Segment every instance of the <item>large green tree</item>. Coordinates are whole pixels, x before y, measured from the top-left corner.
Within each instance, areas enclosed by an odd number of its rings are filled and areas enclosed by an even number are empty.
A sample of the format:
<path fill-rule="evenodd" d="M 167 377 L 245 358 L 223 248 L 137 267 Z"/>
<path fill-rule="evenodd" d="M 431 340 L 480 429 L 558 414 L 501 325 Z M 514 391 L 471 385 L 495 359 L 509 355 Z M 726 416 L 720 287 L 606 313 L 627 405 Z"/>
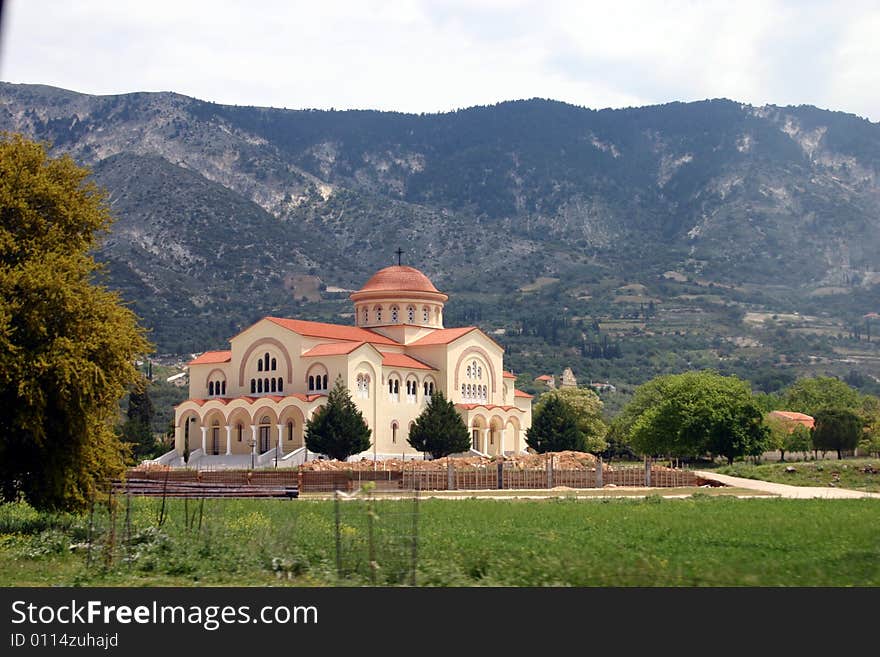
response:
<path fill-rule="evenodd" d="M 695 371 L 682 374 L 658 377 L 637 389 L 632 402 L 633 410 L 628 410 L 620 426 L 628 427 L 632 446 L 643 454 L 665 454 L 673 456 L 698 456 L 706 453 L 723 456 L 731 463 L 737 456 L 761 454 L 766 447 L 767 428 L 763 425 L 761 409 L 754 399 L 747 383 L 733 376 L 723 376 L 713 371 Z"/>
<path fill-rule="evenodd" d="M 369 449 L 371 432 L 362 414 L 353 401 L 347 388 L 344 384 L 341 376 L 338 376 L 325 405 L 316 411 L 306 424 L 305 433 L 305 444 L 310 451 L 328 456 L 335 459 L 344 460 L 350 456 Z"/>
<path fill-rule="evenodd" d="M 539 413 L 550 398 L 556 397 L 563 401 L 573 412 L 577 420 L 578 427 L 584 437 L 584 450 L 593 453 L 603 452 L 608 446 L 605 437 L 608 431 L 608 427 L 602 417 L 603 403 L 593 390 L 572 387 L 553 390 L 542 394 L 535 405 L 534 412 Z"/>
<path fill-rule="evenodd" d="M 453 454 L 467 451 L 471 444 L 467 427 L 452 402 L 446 399 L 442 392 L 437 391 L 431 397 L 426 407 L 418 417 L 410 430 L 408 441 L 413 448 L 421 452 L 429 452 L 435 459 Z"/>
<path fill-rule="evenodd" d="M 812 448 L 812 443 L 810 430 L 802 424 L 768 414 L 764 418 L 764 423 L 767 428 L 767 449 L 780 450 L 780 460 L 784 461 L 785 452 L 809 452 Z"/>
<path fill-rule="evenodd" d="M 134 315 L 117 296 L 98 282 L 99 266 L 89 254 L 96 248 L 98 236 L 110 227 L 111 217 L 105 195 L 88 177 L 90 172 L 77 166 L 70 157 L 50 158 L 44 146 L 7 133 L 0 136 L 0 408 L 0 483 L 4 500 L 22 496 L 38 508 L 83 508 L 98 489 L 123 470 L 125 450 L 114 430 L 121 397 L 138 376 L 134 360 L 151 349 Z"/>
<path fill-rule="evenodd" d="M 859 415 L 848 409 L 835 409 L 827 408 L 819 411 L 815 414 L 815 424 L 812 437 L 813 447 L 818 450 L 827 451 L 833 450 L 837 452 L 838 459 L 842 459 L 842 450 L 852 450 L 856 448 L 862 436 L 863 422 Z"/>
<path fill-rule="evenodd" d="M 526 433 L 526 444 L 539 453 L 562 451 L 568 450 L 579 451 L 587 451 L 584 436 L 579 427 L 577 417 L 569 405 L 559 396 L 549 397 L 540 409 L 535 411 L 532 424 Z"/>
<path fill-rule="evenodd" d="M 136 461 L 156 456 L 162 447 L 156 440 L 152 430 L 152 423 L 154 412 L 152 401 L 149 392 L 149 381 L 142 375 L 131 387 L 129 394 L 127 416 L 121 430 L 123 441 L 130 447 L 132 455 Z"/>
<path fill-rule="evenodd" d="M 859 412 L 863 404 L 863 395 L 843 381 L 832 377 L 800 378 L 786 390 L 783 396 L 783 406 L 784 410 L 804 413 L 815 417 L 816 413 L 825 408 L 848 409 Z"/>

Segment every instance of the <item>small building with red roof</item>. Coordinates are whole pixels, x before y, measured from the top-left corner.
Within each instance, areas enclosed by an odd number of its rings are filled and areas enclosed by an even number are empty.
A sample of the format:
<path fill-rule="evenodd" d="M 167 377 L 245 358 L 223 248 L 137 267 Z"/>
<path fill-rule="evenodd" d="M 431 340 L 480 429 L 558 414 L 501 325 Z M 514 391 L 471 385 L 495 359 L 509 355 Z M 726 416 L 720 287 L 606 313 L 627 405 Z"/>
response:
<path fill-rule="evenodd" d="M 504 349 L 478 327 L 445 328 L 443 324 L 443 307 L 449 296 L 439 291 L 425 274 L 412 267 L 397 265 L 380 270 L 350 297 L 354 305 L 354 326 L 266 316 L 231 338 L 228 350 L 204 352 L 189 363 L 189 399 L 175 408 L 175 453 L 188 456 L 190 467 L 219 467 L 247 456 L 257 465 L 278 461 L 278 467 L 298 465 L 305 457 L 304 424 L 324 402 L 337 377 L 341 377 L 372 431 L 370 450 L 352 458 L 419 457 L 407 442 L 409 429 L 436 390 L 453 401 L 471 432 L 473 451 L 491 455 L 525 452 L 525 432 L 531 424 L 531 397 L 515 389 L 515 376 L 503 369 Z"/>

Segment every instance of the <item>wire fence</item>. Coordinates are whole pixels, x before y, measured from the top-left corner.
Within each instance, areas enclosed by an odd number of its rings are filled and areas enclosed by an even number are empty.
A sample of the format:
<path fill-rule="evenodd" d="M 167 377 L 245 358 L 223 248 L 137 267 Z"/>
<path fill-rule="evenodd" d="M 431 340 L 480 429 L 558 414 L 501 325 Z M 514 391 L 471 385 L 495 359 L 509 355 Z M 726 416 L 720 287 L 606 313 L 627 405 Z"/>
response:
<path fill-rule="evenodd" d="M 368 582 L 372 585 L 416 585 L 418 546 L 419 490 L 410 491 L 407 498 L 393 502 L 383 501 L 379 503 L 374 496 L 372 483 L 366 482 L 358 490 L 351 494 L 336 491 L 334 495 L 335 505 L 335 537 L 337 578 L 342 582 L 359 581 Z"/>

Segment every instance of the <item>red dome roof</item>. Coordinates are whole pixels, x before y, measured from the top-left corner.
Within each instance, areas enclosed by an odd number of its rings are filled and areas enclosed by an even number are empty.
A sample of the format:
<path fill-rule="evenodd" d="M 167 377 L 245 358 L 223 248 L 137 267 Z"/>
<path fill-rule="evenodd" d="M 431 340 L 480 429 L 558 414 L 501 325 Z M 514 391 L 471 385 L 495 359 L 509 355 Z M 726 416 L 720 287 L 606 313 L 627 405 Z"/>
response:
<path fill-rule="evenodd" d="M 413 267 L 405 266 L 392 266 L 382 269 L 373 275 L 358 292 L 389 291 L 410 291 L 440 293 L 426 275 Z"/>

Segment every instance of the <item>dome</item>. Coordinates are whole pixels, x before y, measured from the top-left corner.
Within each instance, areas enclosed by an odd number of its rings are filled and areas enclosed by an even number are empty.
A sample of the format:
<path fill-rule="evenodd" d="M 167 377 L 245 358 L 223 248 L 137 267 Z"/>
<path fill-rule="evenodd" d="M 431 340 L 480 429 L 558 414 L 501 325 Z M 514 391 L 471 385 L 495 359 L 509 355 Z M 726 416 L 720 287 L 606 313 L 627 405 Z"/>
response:
<path fill-rule="evenodd" d="M 376 272 L 358 292 L 375 292 L 390 291 L 421 292 L 440 294 L 425 274 L 415 268 L 407 266 L 390 266 Z"/>

